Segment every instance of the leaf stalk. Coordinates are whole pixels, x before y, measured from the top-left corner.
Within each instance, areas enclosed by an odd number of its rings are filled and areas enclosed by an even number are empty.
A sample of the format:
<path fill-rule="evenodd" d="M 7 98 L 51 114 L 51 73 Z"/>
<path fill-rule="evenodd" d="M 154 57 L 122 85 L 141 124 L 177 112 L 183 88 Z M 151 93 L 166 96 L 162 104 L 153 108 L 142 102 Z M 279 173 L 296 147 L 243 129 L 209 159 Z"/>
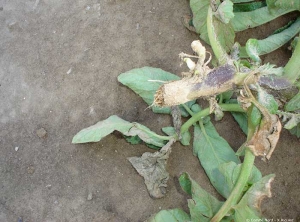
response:
<path fill-rule="evenodd" d="M 188 131 L 189 127 L 191 126 L 206 116 L 210 114 L 210 109 L 209 107 L 195 114 L 187 121 L 182 125 L 181 130 L 181 134 L 182 134 L 187 131 Z M 246 111 L 242 109 L 239 104 L 219 104 L 220 108 L 221 106 L 222 111 L 239 112 L 244 112 Z"/>
<path fill-rule="evenodd" d="M 211 219 L 211 222 L 217 222 L 221 221 L 222 218 L 227 215 L 228 212 L 232 209 L 234 205 L 236 205 L 242 196 L 243 191 L 246 185 L 252 170 L 254 164 L 255 156 L 250 150 L 247 146 L 245 152 L 245 156 L 238 179 L 230 195 L 226 201 L 222 206 L 215 216 Z"/>

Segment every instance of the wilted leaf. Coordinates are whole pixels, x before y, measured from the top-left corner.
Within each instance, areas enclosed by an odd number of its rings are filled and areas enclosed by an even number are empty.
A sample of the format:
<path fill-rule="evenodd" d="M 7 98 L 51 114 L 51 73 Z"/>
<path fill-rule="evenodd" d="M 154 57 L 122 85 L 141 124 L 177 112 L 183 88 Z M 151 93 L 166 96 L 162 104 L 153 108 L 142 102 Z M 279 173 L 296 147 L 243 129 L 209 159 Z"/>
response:
<path fill-rule="evenodd" d="M 281 111 L 277 114 L 279 114 L 279 116 L 283 118 L 282 121 L 284 124 L 285 122 L 284 128 L 288 129 L 289 130 L 290 130 L 297 126 L 300 122 L 300 115 L 299 113 L 295 113 L 283 112 Z"/>
<path fill-rule="evenodd" d="M 162 210 L 158 213 L 146 221 L 148 222 L 185 222 L 190 221 L 190 216 L 184 211 L 180 209 L 174 209 L 170 210 Z"/>
<path fill-rule="evenodd" d="M 154 153 L 150 153 L 148 152 L 144 153 L 141 157 L 129 157 L 128 159 L 137 171 L 144 179 L 149 193 L 151 197 L 156 198 L 162 198 L 166 193 L 167 182 L 169 178 L 169 174 L 166 170 L 167 161 L 171 152 L 171 145 L 176 141 L 172 138 L 161 150 Z"/>
<path fill-rule="evenodd" d="M 190 210 L 191 218 L 192 221 L 209 221 L 209 219 L 213 217 L 215 213 L 219 210 L 223 203 L 207 192 L 199 185 L 193 180 L 190 177 L 187 173 L 184 173 L 180 176 L 179 181 L 181 186 L 184 191 L 192 196 L 192 200 L 188 200 L 188 205 Z"/>
<path fill-rule="evenodd" d="M 163 83 L 180 79 L 180 77 L 168 72 L 158 68 L 146 67 L 141 68 L 137 68 L 121 74 L 118 77 L 118 81 L 125 85 L 131 89 L 137 94 L 142 97 L 145 102 L 149 105 L 152 105 L 154 100 L 154 96 L 157 90 Z M 171 110 L 169 107 L 163 108 L 152 106 L 152 112 L 159 113 L 170 114 Z M 182 109 L 181 110 L 183 116 L 188 116 L 188 113 Z M 196 102 L 192 101 L 186 105 L 189 105 Z"/>
<path fill-rule="evenodd" d="M 215 14 L 216 17 L 222 22 L 226 24 L 228 24 L 230 20 L 234 17 L 233 8 L 233 3 L 229 0 L 225 0 L 219 5 L 217 10 Z"/>
<path fill-rule="evenodd" d="M 94 125 L 84 129 L 77 133 L 73 138 L 72 143 L 79 143 L 98 142 L 104 137 L 116 130 L 120 132 L 126 136 L 137 136 L 141 139 L 146 143 L 161 147 L 165 145 L 165 141 L 154 136 L 155 133 L 148 128 L 138 123 L 131 123 L 122 119 L 115 115 L 114 115 L 104 120 L 99 122 Z"/>
<path fill-rule="evenodd" d="M 190 0 L 190 5 L 193 15 L 193 24 L 195 28 L 197 33 L 200 34 L 200 38 L 206 42 L 208 44 L 210 44 L 207 32 L 207 24 L 206 22 L 208 10 L 210 4 L 210 0 Z"/>
<path fill-rule="evenodd" d="M 251 187 L 242 198 L 240 202 L 234 207 L 235 211 L 235 212 L 234 216 L 236 220 L 234 221 L 248 221 L 244 219 L 259 219 L 260 217 L 260 207 L 262 200 L 266 197 L 271 197 L 271 183 L 276 175 L 271 174 L 262 178 L 257 182 L 251 186 Z"/>
<path fill-rule="evenodd" d="M 101 139 L 116 130 L 124 134 L 124 133 L 128 132 L 133 125 L 133 124 L 129 122 L 122 119 L 115 115 L 112 116 L 105 120 L 101 121 L 100 121 L 94 125 L 89 127 L 82 130 L 73 137 L 72 143 L 78 143 L 97 142 L 101 140 Z"/>
<path fill-rule="evenodd" d="M 190 145 L 191 135 L 189 131 L 184 132 L 181 136 L 181 139 L 180 140 L 181 144 L 185 146 Z M 176 134 L 174 127 L 166 127 L 162 128 L 162 131 L 166 134 L 170 136 L 172 136 Z"/>
<path fill-rule="evenodd" d="M 233 13 L 235 14 L 234 18 L 231 19 L 231 23 L 233 27 L 236 32 L 242 31 L 247 29 L 256 27 L 271 21 L 276 18 L 293 10 L 288 9 L 280 9 L 273 12 L 275 13 L 270 13 L 268 7 L 263 7 L 253 11 L 245 12 L 237 12 Z"/>
<path fill-rule="evenodd" d="M 242 164 L 237 164 L 233 162 L 227 162 L 229 163 L 224 163 L 219 166 L 220 173 L 221 172 L 225 177 L 226 184 L 227 184 L 231 192 L 239 176 L 241 169 Z M 247 182 L 250 186 L 251 185 L 258 181 L 262 178 L 261 172 L 254 166 L 253 167 L 253 168 Z"/>
<path fill-rule="evenodd" d="M 253 60 L 257 62 L 261 62 L 259 56 L 262 55 L 267 54 L 279 48 L 285 44 L 289 41 L 296 35 L 299 33 L 300 29 L 300 18 L 298 18 L 291 26 L 276 34 L 271 35 L 266 38 L 261 40 L 253 39 L 249 39 L 246 44 L 246 50 L 248 54 L 249 57 Z"/>
<path fill-rule="evenodd" d="M 197 124 L 194 128 L 194 141 L 193 145 L 194 149 L 194 154 L 198 156 L 199 160 L 210 180 L 212 184 L 217 190 L 220 194 L 226 198 L 230 195 L 230 188 L 225 182 L 225 178 L 218 169 L 221 164 L 226 163 L 232 161 L 238 164 L 240 161 L 233 150 L 229 145 L 226 140 L 219 136 L 219 135 L 210 121 L 208 121 L 201 129 Z"/>
<path fill-rule="evenodd" d="M 137 123 L 133 123 L 133 125 L 128 132 L 123 132 L 124 135 L 129 136 L 133 136 L 138 135 L 140 139 L 142 139 L 145 143 L 152 144 L 156 146 L 161 147 L 165 145 L 165 141 L 162 139 L 160 139 L 152 135 L 153 132 L 147 127 L 141 124 Z"/>

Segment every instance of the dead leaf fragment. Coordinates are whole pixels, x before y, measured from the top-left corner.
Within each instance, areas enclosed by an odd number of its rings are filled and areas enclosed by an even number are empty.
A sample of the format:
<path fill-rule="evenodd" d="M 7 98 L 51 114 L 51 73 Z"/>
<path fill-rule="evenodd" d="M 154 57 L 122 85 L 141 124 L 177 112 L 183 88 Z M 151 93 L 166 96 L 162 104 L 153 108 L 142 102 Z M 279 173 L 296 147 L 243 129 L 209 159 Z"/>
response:
<path fill-rule="evenodd" d="M 269 160 L 276 146 L 279 139 L 282 126 L 280 122 L 278 117 L 275 115 L 270 115 L 270 120 L 266 118 L 263 119 L 261 125 L 250 141 L 247 144 L 247 145 L 256 157 L 257 156 L 263 156 L 263 158 L 265 158 Z"/>
<path fill-rule="evenodd" d="M 169 174 L 166 170 L 167 159 L 168 159 L 171 152 L 171 146 L 175 141 L 175 139 L 171 139 L 160 151 L 153 153 L 146 152 L 140 157 L 129 157 L 128 159 L 140 175 L 143 176 L 149 193 L 151 197 L 156 198 L 163 198 L 166 192 L 167 182 L 169 178 Z"/>

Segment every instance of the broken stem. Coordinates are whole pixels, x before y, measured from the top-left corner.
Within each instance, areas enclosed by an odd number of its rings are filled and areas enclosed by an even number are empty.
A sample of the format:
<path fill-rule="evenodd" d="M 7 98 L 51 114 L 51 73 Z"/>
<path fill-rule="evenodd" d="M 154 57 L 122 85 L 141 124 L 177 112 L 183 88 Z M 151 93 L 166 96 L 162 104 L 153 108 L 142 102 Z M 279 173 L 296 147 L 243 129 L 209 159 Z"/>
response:
<path fill-rule="evenodd" d="M 206 116 L 210 114 L 210 109 L 209 107 L 193 115 L 192 116 L 189 120 L 182 125 L 181 130 L 181 134 L 187 131 L 191 125 L 192 126 L 195 123 L 200 120 Z M 221 107 L 222 111 L 239 112 L 244 112 L 246 111 L 242 109 L 239 104 L 220 104 L 219 106 Z"/>
<path fill-rule="evenodd" d="M 218 222 L 231 210 L 233 206 L 237 204 L 241 197 L 244 189 L 247 183 L 252 170 L 254 164 L 255 156 L 250 150 L 247 146 L 245 152 L 245 156 L 244 161 L 242 165 L 240 173 L 236 183 L 230 195 L 226 201 L 222 206 L 215 216 L 212 218 L 210 222 Z"/>

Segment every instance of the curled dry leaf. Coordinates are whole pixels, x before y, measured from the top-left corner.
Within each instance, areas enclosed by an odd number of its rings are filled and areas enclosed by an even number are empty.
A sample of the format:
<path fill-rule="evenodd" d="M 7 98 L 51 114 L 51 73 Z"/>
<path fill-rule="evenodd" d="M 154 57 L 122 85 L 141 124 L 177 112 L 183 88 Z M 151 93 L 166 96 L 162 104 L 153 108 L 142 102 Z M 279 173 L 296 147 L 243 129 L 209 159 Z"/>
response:
<path fill-rule="evenodd" d="M 282 126 L 280 122 L 278 117 L 275 115 L 270 115 L 271 118 L 267 118 L 265 117 L 263 118 L 259 128 L 257 130 L 252 138 L 246 145 L 250 148 L 254 155 L 259 156 L 263 156 L 263 159 L 265 159 L 269 160 L 276 146 L 279 139 Z"/>
<path fill-rule="evenodd" d="M 167 182 L 169 178 L 169 174 L 166 170 L 167 161 L 171 152 L 171 146 L 175 141 L 175 139 L 171 139 L 160 151 L 153 153 L 146 152 L 140 157 L 129 157 L 128 159 L 140 175 L 143 176 L 149 193 L 151 197 L 156 198 L 163 198 L 166 193 Z"/>

